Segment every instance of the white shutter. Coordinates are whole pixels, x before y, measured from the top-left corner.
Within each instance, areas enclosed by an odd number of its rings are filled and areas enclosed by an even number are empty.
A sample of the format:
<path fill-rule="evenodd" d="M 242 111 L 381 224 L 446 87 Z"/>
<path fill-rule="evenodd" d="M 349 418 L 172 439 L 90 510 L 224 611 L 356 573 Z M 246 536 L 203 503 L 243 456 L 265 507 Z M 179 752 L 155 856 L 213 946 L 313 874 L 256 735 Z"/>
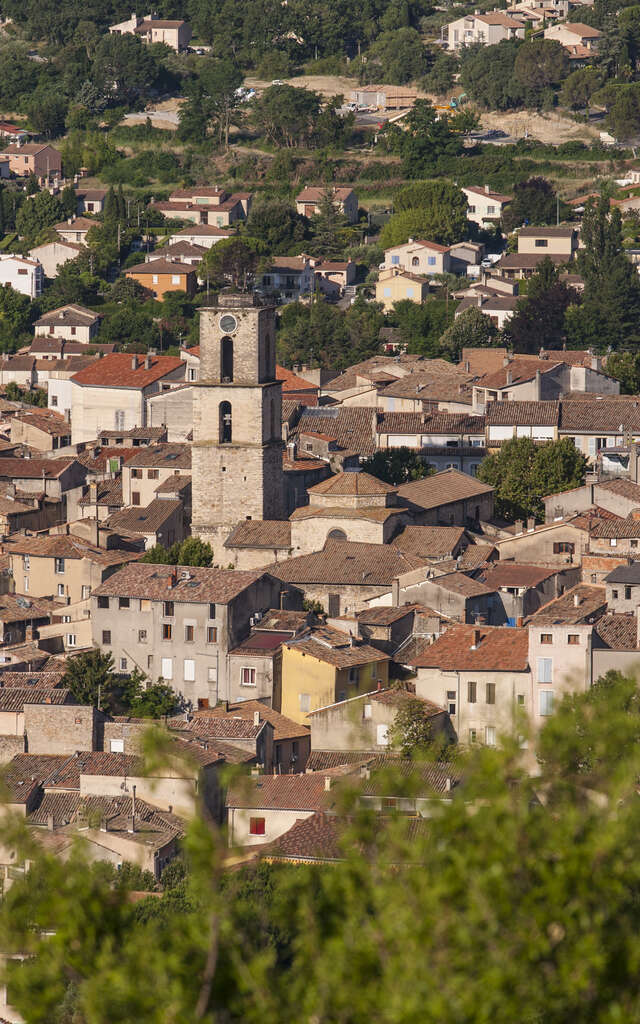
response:
<path fill-rule="evenodd" d="M 163 679 L 167 680 L 171 680 L 173 677 L 173 664 L 171 658 L 162 658 L 161 665 L 161 674 Z"/>
<path fill-rule="evenodd" d="M 378 746 L 384 746 L 388 745 L 389 741 L 389 729 L 388 725 L 384 724 L 379 724 L 377 727 L 377 736 L 376 741 Z"/>

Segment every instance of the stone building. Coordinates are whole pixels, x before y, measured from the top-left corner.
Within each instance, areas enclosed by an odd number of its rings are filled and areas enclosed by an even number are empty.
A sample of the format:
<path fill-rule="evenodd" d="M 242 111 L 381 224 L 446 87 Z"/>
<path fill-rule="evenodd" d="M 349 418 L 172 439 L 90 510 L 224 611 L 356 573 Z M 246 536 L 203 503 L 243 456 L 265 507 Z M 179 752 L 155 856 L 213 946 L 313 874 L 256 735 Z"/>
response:
<path fill-rule="evenodd" d="M 212 545 L 214 564 L 227 565 L 229 558 L 223 543 L 241 519 L 275 520 L 284 518 L 284 494 L 281 428 L 281 382 L 276 379 L 275 354 L 275 313 L 272 307 L 258 306 L 258 301 L 245 295 L 220 295 L 218 307 L 201 310 L 201 378 L 195 385 L 192 463 L 193 489 L 193 533 Z"/>

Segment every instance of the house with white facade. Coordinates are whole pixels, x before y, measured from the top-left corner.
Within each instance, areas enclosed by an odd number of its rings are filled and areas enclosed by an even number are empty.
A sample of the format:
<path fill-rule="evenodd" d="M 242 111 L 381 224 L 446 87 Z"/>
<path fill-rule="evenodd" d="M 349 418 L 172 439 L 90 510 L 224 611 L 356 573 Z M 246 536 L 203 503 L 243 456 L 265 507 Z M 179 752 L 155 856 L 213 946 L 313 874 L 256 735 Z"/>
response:
<path fill-rule="evenodd" d="M 12 254 L 0 254 L 0 285 L 9 284 L 15 290 L 27 296 L 31 299 L 35 299 L 42 294 L 44 282 L 44 271 L 41 263 L 34 259 Z"/>
<path fill-rule="evenodd" d="M 517 20 L 504 11 L 496 10 L 484 13 L 479 12 L 457 19 L 441 28 L 441 41 L 451 52 L 473 44 L 494 45 L 504 40 L 525 38 L 525 26 L 521 20 Z"/>
<path fill-rule="evenodd" d="M 474 186 L 464 187 L 460 190 L 465 194 L 468 203 L 467 212 L 467 219 L 476 223 L 482 227 L 493 227 L 500 218 L 506 206 L 512 202 L 512 197 L 492 191 L 488 184 L 482 188 Z"/>

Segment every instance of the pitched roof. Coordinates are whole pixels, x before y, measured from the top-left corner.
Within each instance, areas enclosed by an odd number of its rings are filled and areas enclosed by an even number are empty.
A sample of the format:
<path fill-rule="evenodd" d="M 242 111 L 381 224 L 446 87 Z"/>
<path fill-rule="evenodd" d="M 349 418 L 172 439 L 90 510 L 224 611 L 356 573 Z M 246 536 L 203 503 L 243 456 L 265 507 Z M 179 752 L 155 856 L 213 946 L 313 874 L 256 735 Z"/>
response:
<path fill-rule="evenodd" d="M 464 527 L 415 526 L 411 525 L 405 527 L 394 539 L 393 544 L 402 550 L 427 558 L 439 558 L 451 554 L 465 537 Z"/>
<path fill-rule="evenodd" d="M 43 314 L 35 323 L 35 326 L 89 326 L 102 318 L 102 314 L 76 304 L 68 304 Z"/>
<path fill-rule="evenodd" d="M 98 221 L 81 216 L 70 218 L 70 221 L 64 221 L 54 225 L 54 230 L 59 231 L 87 231 L 99 225 Z"/>
<path fill-rule="evenodd" d="M 269 846 L 269 855 L 285 858 L 289 860 L 316 861 L 337 861 L 343 857 L 339 842 L 341 830 L 338 819 L 334 816 L 317 812 L 305 819 L 297 820 L 294 825 L 275 842 Z"/>
<path fill-rule="evenodd" d="M 106 566 L 116 566 L 140 557 L 140 553 L 121 549 L 108 549 L 97 547 L 82 537 L 68 534 L 36 536 L 11 536 L 5 543 L 5 552 L 9 554 L 27 554 L 34 557 L 81 559 L 86 558 L 98 564 Z"/>
<path fill-rule="evenodd" d="M 604 646 L 613 650 L 638 650 L 638 626 L 636 614 L 604 614 L 596 624 L 595 633 Z"/>
<path fill-rule="evenodd" d="M 123 500 L 122 481 L 119 477 L 114 479 L 108 479 L 97 483 L 96 498 L 92 498 L 89 492 L 84 495 L 79 501 L 78 504 L 83 507 L 94 505 L 96 504 L 110 507 L 123 506 L 124 502 Z"/>
<path fill-rule="evenodd" d="M 462 186 L 462 192 L 470 192 L 487 198 L 497 202 L 507 203 L 513 200 L 512 196 L 505 195 L 477 186 Z"/>
<path fill-rule="evenodd" d="M 156 533 L 173 515 L 183 509 L 183 502 L 178 499 L 172 499 L 154 498 L 146 507 L 131 507 L 123 508 L 111 514 L 105 524 L 111 529 L 145 535 Z"/>
<path fill-rule="evenodd" d="M 327 540 L 322 551 L 285 560 L 268 567 L 269 573 L 285 582 L 294 583 L 327 583 L 360 586 L 388 586 L 397 575 L 427 564 L 427 560 L 400 550 L 392 545 L 332 540 Z"/>
<path fill-rule="evenodd" d="M 493 488 L 466 474 L 453 469 L 448 469 L 434 475 L 398 486 L 398 495 L 404 500 L 424 509 L 430 509 L 455 502 L 469 499 L 478 496 L 493 493 Z"/>
<path fill-rule="evenodd" d="M 24 144 L 12 144 L 6 147 L 3 151 L 3 153 L 19 153 L 29 155 L 36 155 L 43 150 L 51 147 L 45 143 L 26 143 Z"/>
<path fill-rule="evenodd" d="M 137 357 L 124 353 L 114 353 L 96 361 L 89 366 L 75 374 L 72 379 L 76 385 L 95 387 L 143 388 L 184 367 L 184 361 L 177 357 L 167 356 L 149 356 L 150 367 L 145 369 L 145 359 L 141 357 L 137 358 L 137 366 L 133 368 L 133 360 Z"/>
<path fill-rule="evenodd" d="M 226 604 L 266 574 L 263 570 L 253 571 L 227 570 L 197 567 L 166 566 L 142 563 L 133 563 L 113 574 L 109 579 L 93 590 L 92 596 L 134 597 L 158 601 L 171 601 L 183 603 L 211 603 Z M 174 586 L 170 585 L 172 578 L 176 580 Z"/>
<path fill-rule="evenodd" d="M 578 584 L 557 598 L 544 605 L 528 619 L 528 623 L 534 626 L 589 623 L 595 621 L 607 608 L 605 586 Z"/>
<path fill-rule="evenodd" d="M 290 433 L 290 437 L 295 440 L 299 433 L 308 430 L 329 435 L 335 438 L 340 447 L 358 452 L 364 456 L 373 455 L 376 450 L 375 429 L 377 408 L 340 406 L 336 407 L 304 407 L 297 425 Z"/>
<path fill-rule="evenodd" d="M 595 28 L 584 23 L 574 23 L 564 22 L 561 27 L 565 30 L 570 32 L 582 38 L 592 38 L 594 39 L 602 37 L 602 33 Z"/>
<path fill-rule="evenodd" d="M 379 413 L 377 427 L 377 433 L 426 433 L 430 434 L 475 433 L 484 435 L 485 423 L 485 417 L 463 413 L 450 413 L 437 411 L 432 413 L 418 412 L 389 412 Z M 391 384 L 390 388 L 385 389 L 384 395 L 390 393 Z M 413 396 L 407 392 L 409 398 Z M 402 381 L 397 384 L 402 385 Z"/>
<path fill-rule="evenodd" d="M 422 651 L 410 664 L 416 668 L 438 668 L 444 671 L 463 671 L 526 672 L 528 668 L 528 630 L 523 628 L 473 626 L 456 624 L 450 626 L 445 633 Z M 408 663 L 405 654 L 402 663 Z"/>
<path fill-rule="evenodd" d="M 276 549 L 291 549 L 291 525 L 289 521 L 267 520 L 242 520 L 234 529 L 223 545 L 228 548 L 253 548 Z"/>
<path fill-rule="evenodd" d="M 340 472 L 308 488 L 309 493 L 340 497 L 341 496 L 377 496 L 395 492 L 395 487 L 366 472 Z"/>
<path fill-rule="evenodd" d="M 70 698 L 70 690 L 59 688 L 9 687 L 0 689 L 0 712 L 22 712 L 26 704 L 38 704 L 61 705 L 74 702 Z"/>
<path fill-rule="evenodd" d="M 618 397 L 595 398 L 589 395 L 589 400 L 563 400 L 561 404 L 560 429 L 564 431 L 588 432 L 636 430 L 640 430 L 640 400 Z"/>
<path fill-rule="evenodd" d="M 479 579 L 477 579 L 461 571 L 456 571 L 431 578 L 429 582 L 433 585 L 453 593 L 470 598 L 484 596 L 495 592 L 496 587 Z"/>
<path fill-rule="evenodd" d="M 475 382 L 475 386 L 483 388 L 503 388 L 517 385 L 534 379 L 537 372 L 548 373 L 561 363 L 560 357 L 556 362 L 530 358 L 515 358 L 509 362 L 508 366 L 502 368 L 494 372 L 481 377 Z"/>
<path fill-rule="evenodd" d="M 283 396 L 290 392 L 309 392 L 317 394 L 320 391 L 318 386 L 296 375 L 296 374 L 282 366 L 277 364 L 276 367 L 276 379 L 282 382 L 282 392 Z"/>
<path fill-rule="evenodd" d="M 230 785 L 226 800 L 226 807 L 239 807 L 257 809 L 282 810 L 300 810 L 317 811 L 335 803 L 335 794 L 326 790 L 324 777 L 315 773 L 277 775 L 247 776 L 233 781 Z"/>
<path fill-rule="evenodd" d="M 169 261 L 161 258 L 156 259 L 129 267 L 125 271 L 125 277 L 133 274 L 142 275 L 183 275 L 188 276 L 197 274 L 196 268 L 189 264 L 185 264 L 177 261 Z"/>
<path fill-rule="evenodd" d="M 253 721 L 255 713 L 259 714 L 261 720 L 269 722 L 274 729 L 273 738 L 275 742 L 288 739 L 297 739 L 308 737 L 310 733 L 309 727 L 295 722 L 277 711 L 258 700 L 246 700 L 228 705 L 228 710 L 221 706 L 202 712 L 194 712 L 194 718 L 205 716 L 209 718 L 222 717 L 231 715 Z"/>
<path fill-rule="evenodd" d="M 640 506 L 640 486 L 632 481 L 627 479 L 620 478 L 614 479 L 598 485 L 599 489 L 616 496 L 635 502 Z"/>
<path fill-rule="evenodd" d="M 325 626 L 318 626 L 286 642 L 284 646 L 332 666 L 338 669 L 342 669 L 380 662 L 388 662 L 390 659 L 388 655 L 365 643 L 352 643 L 349 635 Z"/>
<path fill-rule="evenodd" d="M 80 775 L 129 776 L 138 776 L 143 774 L 143 761 L 139 756 L 122 753 L 114 753 L 95 751 L 79 751 L 69 757 L 60 765 L 56 766 L 50 774 L 43 781 L 43 786 L 47 789 L 63 789 L 80 790 Z"/>
<path fill-rule="evenodd" d="M 180 469 L 191 469 L 192 462 L 191 455 L 191 445 L 179 443 L 164 443 L 142 446 L 131 459 L 127 461 L 127 466 L 133 468 L 161 468 L 166 467 L 176 471 Z"/>
<path fill-rule="evenodd" d="M 49 689 L 58 688 L 65 675 L 65 671 L 63 669 L 56 671 L 51 670 L 31 672 L 21 671 L 4 671 L 0 672 L 0 687 L 3 688 L 15 687 L 24 689 L 28 688 L 45 689 Z"/>
<path fill-rule="evenodd" d="M 486 412 L 486 418 L 487 426 L 496 425 L 532 425 L 557 426 L 560 414 L 560 403 L 556 401 L 510 401 L 506 402 L 489 402 Z"/>
<path fill-rule="evenodd" d="M 349 187 L 342 187 L 326 186 L 318 187 L 310 186 L 302 190 L 296 197 L 296 202 L 315 201 L 321 201 L 328 193 L 332 198 L 343 200 L 353 193 L 353 189 Z"/>

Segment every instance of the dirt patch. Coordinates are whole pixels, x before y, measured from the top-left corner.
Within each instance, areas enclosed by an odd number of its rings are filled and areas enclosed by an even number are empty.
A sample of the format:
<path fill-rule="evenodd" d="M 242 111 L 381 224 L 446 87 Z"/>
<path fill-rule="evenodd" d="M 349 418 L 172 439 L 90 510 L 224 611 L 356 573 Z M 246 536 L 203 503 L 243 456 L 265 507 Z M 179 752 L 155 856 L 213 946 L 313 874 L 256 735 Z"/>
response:
<path fill-rule="evenodd" d="M 354 78 L 335 76 L 297 76 L 290 78 L 282 79 L 283 83 L 289 85 L 300 88 L 304 88 L 316 91 L 327 97 L 331 97 L 342 94 L 348 102 L 352 91 L 358 88 L 358 80 Z M 245 86 L 256 90 L 261 91 L 271 86 L 272 82 L 248 77 L 245 81 Z"/>
<path fill-rule="evenodd" d="M 555 113 L 543 114 L 527 111 L 518 112 L 491 112 L 480 115 L 483 128 L 500 128 L 514 138 L 522 138 L 526 135 L 545 144 L 557 145 L 571 141 L 582 141 L 588 144 L 599 140 L 599 129 L 585 124 L 581 124 Z"/>

